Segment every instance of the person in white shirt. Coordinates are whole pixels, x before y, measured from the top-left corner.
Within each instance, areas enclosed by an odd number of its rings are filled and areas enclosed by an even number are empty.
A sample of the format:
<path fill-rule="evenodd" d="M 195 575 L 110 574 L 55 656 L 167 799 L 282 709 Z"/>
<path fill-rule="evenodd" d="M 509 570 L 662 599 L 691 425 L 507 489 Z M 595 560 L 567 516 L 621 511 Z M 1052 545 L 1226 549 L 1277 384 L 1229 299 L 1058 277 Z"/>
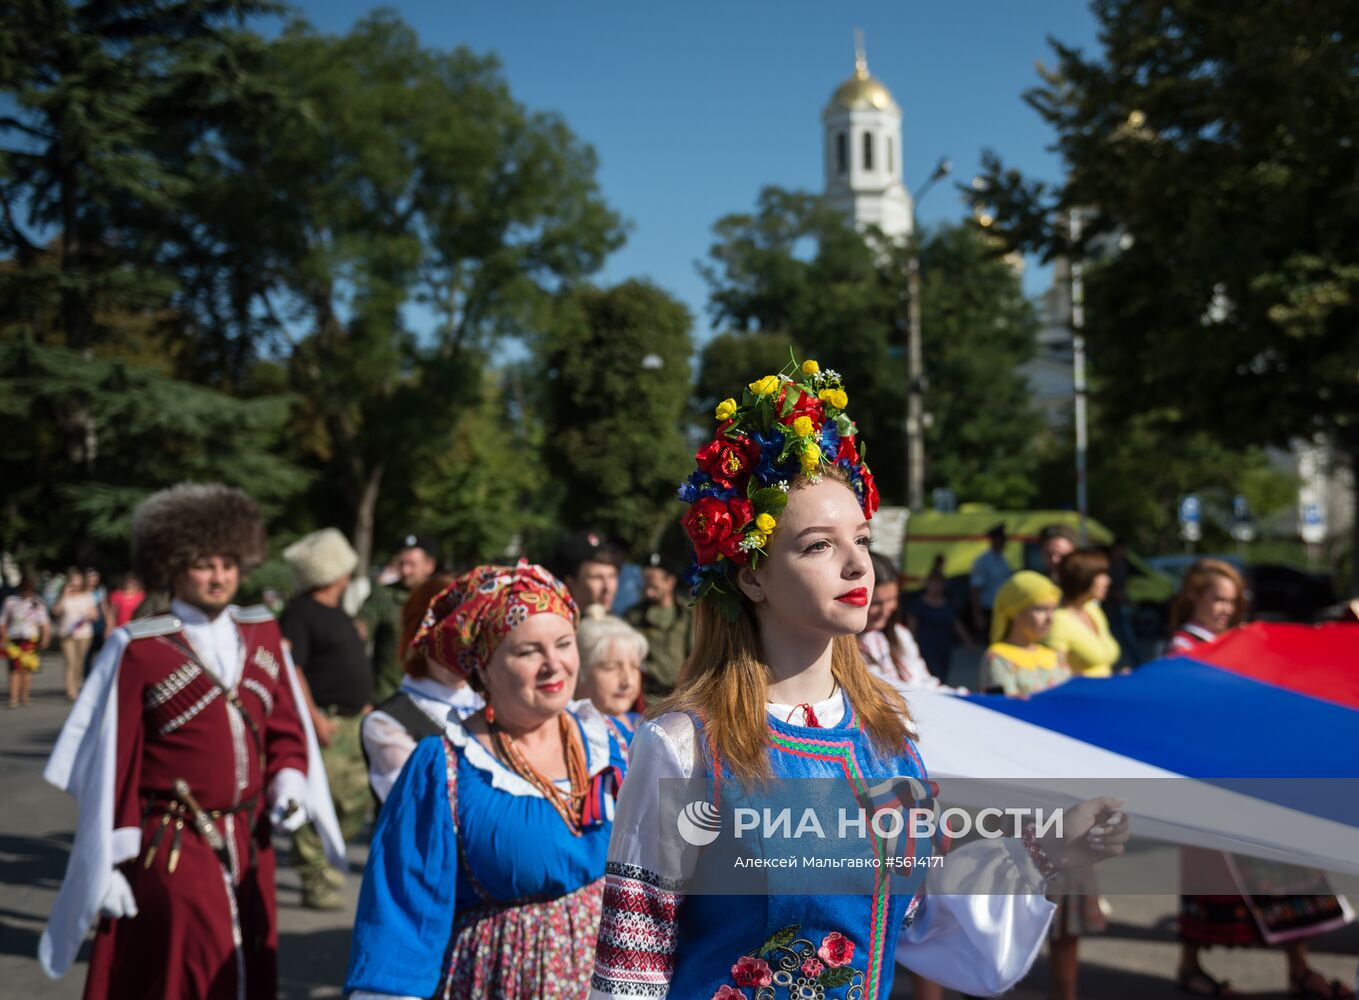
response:
<path fill-rule="evenodd" d="M 459 722 L 483 708 L 484 700 L 462 677 L 410 646 L 432 601 L 445 591 L 454 578 L 446 574 L 436 574 L 413 588 L 401 611 L 397 656 L 405 675 L 397 691 L 378 705 L 365 717 L 360 730 L 361 743 L 368 765 L 369 783 L 379 804 L 384 802 L 420 739 L 444 732 L 447 724 Z"/>

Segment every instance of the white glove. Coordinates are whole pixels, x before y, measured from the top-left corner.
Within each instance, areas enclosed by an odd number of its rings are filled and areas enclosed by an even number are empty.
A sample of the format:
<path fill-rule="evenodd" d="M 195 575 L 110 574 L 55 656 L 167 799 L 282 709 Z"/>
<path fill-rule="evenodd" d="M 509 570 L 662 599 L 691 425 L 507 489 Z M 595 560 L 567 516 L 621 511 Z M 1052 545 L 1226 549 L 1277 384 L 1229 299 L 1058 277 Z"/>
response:
<path fill-rule="evenodd" d="M 277 802 L 270 811 L 270 821 L 275 831 L 279 833 L 294 833 L 308 822 L 307 810 L 293 799 L 288 799 Z"/>
<path fill-rule="evenodd" d="M 110 882 L 100 904 L 100 912 L 103 916 L 115 919 L 138 916 L 138 910 L 133 892 L 127 880 L 121 871 L 114 867 L 111 874 Z"/>

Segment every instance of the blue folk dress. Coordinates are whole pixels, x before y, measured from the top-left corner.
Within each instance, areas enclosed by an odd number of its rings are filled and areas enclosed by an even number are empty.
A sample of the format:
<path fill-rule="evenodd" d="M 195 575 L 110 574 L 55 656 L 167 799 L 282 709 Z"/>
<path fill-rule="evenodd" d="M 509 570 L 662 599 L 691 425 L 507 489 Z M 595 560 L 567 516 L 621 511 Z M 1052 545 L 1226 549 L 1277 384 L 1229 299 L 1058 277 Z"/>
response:
<path fill-rule="evenodd" d="M 1042 897 L 1042 879 L 1022 846 L 1013 841 L 970 844 L 947 855 L 949 896 L 926 896 L 914 882 L 885 870 L 870 876 L 867 891 L 841 895 L 778 890 L 795 886 L 796 876 L 770 875 L 769 891 L 748 895 L 685 893 L 688 883 L 672 876 L 673 866 L 659 856 L 662 815 L 658 800 L 665 779 L 690 780 L 697 773 L 710 790 L 727 778 L 706 740 L 702 720 L 676 712 L 643 724 L 632 745 L 630 777 L 619 803 L 608 864 L 603 914 L 591 998 L 665 997 L 725 1000 L 885 1000 L 891 993 L 896 963 L 962 992 L 992 995 L 1020 980 L 1041 948 L 1054 906 Z M 802 717 L 816 726 L 788 722 L 794 707 L 768 705 L 769 764 L 775 779 L 823 779 L 815 789 L 840 783 L 857 799 L 906 779 L 928 778 L 915 743 L 909 739 L 897 754 L 883 754 L 872 745 L 847 698 L 838 694 Z M 754 854 L 776 855 L 782 848 L 764 843 L 751 849 Z M 987 893 L 968 893 L 968 886 L 986 887 Z"/>
<path fill-rule="evenodd" d="M 356 914 L 346 988 L 355 997 L 464 997 L 579 998 L 587 992 L 601 907 L 603 876 L 617 790 L 626 767 L 621 745 L 589 702 L 575 702 L 568 709 L 584 737 L 590 779 L 586 827 L 575 837 L 552 806 L 531 784 L 507 768 L 459 724 L 450 724 L 445 735 L 421 740 L 383 806 L 375 829 Z"/>

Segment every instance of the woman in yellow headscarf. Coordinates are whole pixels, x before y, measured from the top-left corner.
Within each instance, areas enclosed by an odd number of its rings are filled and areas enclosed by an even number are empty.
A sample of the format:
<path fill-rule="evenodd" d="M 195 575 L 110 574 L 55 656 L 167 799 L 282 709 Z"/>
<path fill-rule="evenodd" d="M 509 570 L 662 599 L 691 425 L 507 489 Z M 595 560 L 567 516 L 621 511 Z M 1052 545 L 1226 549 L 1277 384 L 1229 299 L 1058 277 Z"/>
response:
<path fill-rule="evenodd" d="M 1047 577 L 1029 570 L 1015 573 L 1000 589 L 995 600 L 990 644 L 982 666 L 983 689 L 1021 697 L 1059 685 L 1073 676 L 1063 653 L 1042 643 L 1049 636 L 1062 591 Z M 1075 1000 L 1078 988 L 1078 949 L 1081 936 L 1106 930 L 1104 905 L 1093 876 L 1067 879 L 1064 893 L 1048 897 L 1059 905 L 1049 932 L 1049 962 L 1054 1000 Z"/>
<path fill-rule="evenodd" d="M 1049 632 L 1061 593 L 1058 587 L 1044 575 L 1028 570 L 1013 574 L 999 590 L 994 603 L 989 646 L 984 657 L 981 670 L 982 690 L 1011 696 L 1026 695 L 1049 688 L 1070 678 L 1070 670 L 1060 653 L 1041 644 Z"/>

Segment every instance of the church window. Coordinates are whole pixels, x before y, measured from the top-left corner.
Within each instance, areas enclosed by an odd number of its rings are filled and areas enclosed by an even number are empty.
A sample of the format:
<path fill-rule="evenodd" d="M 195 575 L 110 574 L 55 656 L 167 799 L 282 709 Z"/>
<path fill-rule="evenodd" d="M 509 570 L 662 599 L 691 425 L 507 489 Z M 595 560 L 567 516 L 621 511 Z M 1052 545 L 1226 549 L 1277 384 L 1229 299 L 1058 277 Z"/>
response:
<path fill-rule="evenodd" d="M 840 174 L 846 173 L 848 156 L 847 153 L 847 138 L 845 132 L 841 132 L 836 134 L 837 168 Z"/>
<path fill-rule="evenodd" d="M 873 134 L 869 131 L 863 132 L 863 170 L 868 171 L 873 171 Z"/>
<path fill-rule="evenodd" d="M 893 146 L 891 137 L 890 136 L 885 139 L 886 145 L 886 162 L 885 166 L 888 173 L 890 173 L 894 170 L 893 157 Z"/>

